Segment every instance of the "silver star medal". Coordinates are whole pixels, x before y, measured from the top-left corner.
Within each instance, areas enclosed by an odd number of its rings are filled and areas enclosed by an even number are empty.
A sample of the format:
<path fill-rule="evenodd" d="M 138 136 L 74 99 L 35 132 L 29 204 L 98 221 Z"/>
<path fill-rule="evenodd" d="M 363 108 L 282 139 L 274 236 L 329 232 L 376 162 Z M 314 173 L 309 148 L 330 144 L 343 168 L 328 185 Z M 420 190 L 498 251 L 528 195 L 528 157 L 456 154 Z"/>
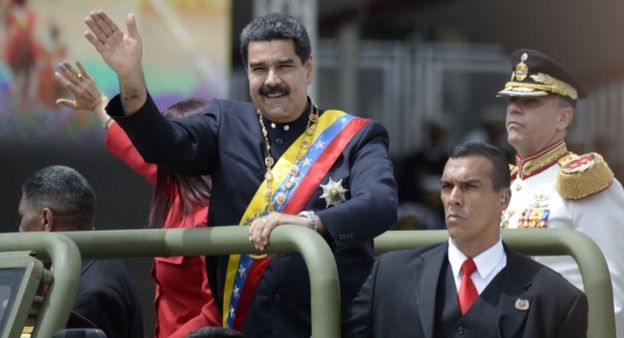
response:
<path fill-rule="evenodd" d="M 342 202 L 346 201 L 345 193 L 349 190 L 345 189 L 342 185 L 342 179 L 334 182 L 330 176 L 328 183 L 320 185 L 323 190 L 323 194 L 319 197 L 325 199 L 326 203 L 326 208 L 333 205 L 336 205 Z"/>

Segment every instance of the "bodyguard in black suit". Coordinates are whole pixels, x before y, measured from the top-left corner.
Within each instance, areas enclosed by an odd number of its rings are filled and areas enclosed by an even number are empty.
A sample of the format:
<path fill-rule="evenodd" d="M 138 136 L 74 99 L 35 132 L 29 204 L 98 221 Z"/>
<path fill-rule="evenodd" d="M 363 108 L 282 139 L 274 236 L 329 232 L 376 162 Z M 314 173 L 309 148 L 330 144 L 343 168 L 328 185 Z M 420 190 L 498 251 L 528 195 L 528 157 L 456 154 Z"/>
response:
<path fill-rule="evenodd" d="M 41 169 L 26 179 L 22 187 L 22 195 L 19 205 L 19 212 L 21 219 L 19 227 L 20 231 L 87 231 L 93 229 L 95 210 L 95 194 L 87 180 L 73 168 L 57 165 Z M 108 337 L 129 338 L 144 338 L 140 306 L 133 282 L 125 263 L 119 260 L 94 260 L 92 261 L 83 261 L 76 299 L 73 310 L 105 332 Z"/>
<path fill-rule="evenodd" d="M 391 252 L 380 256 L 354 302 L 351 315 L 344 328 L 346 337 L 354 338 L 385 337 L 524 337 L 528 338 L 551 337 L 587 337 L 587 301 L 585 295 L 552 270 L 512 250 L 501 242 L 499 231 L 500 215 L 509 202 L 509 170 L 504 155 L 497 149 L 488 145 L 470 143 L 457 146 L 453 151 L 446 165 L 441 181 L 441 193 L 450 238 L 449 242 L 418 250 L 406 250 Z M 462 298 L 468 284 L 474 285 L 479 296 L 466 306 Z M 461 266 L 469 259 L 476 263 L 476 271 L 464 278 Z"/>
<path fill-rule="evenodd" d="M 93 323 L 96 327 L 102 329 L 109 337 L 144 338 L 140 305 L 133 281 L 128 268 L 122 260 L 114 260 L 89 260 L 83 262 L 76 300 L 73 310 Z"/>
<path fill-rule="evenodd" d="M 272 229 L 281 224 L 293 224 L 308 227 L 324 236 L 335 254 L 341 285 L 341 301 L 344 315 L 373 264 L 372 239 L 386 230 L 396 221 L 397 198 L 393 172 L 388 153 L 388 134 L 381 125 L 334 110 L 319 110 L 307 95 L 307 85 L 311 83 L 313 66 L 309 40 L 304 26 L 291 16 L 275 13 L 257 18 L 245 28 L 241 36 L 241 53 L 246 67 L 253 103 L 213 100 L 206 114 L 194 119 L 170 121 L 162 117 L 147 91 L 141 68 L 141 41 L 132 15 L 128 17 L 128 34 L 123 34 L 104 12 L 95 11 L 85 20 L 91 31 L 86 36 L 120 78 L 121 94 L 110 101 L 107 111 L 127 133 L 145 160 L 187 175 L 211 175 L 213 184 L 208 219 L 208 226 L 240 224 L 249 225 L 249 240 L 261 251 L 267 246 Z M 230 278 L 258 276 L 245 266 L 233 256 L 208 259 L 209 280 L 224 314 L 224 325 L 244 330 L 245 337 L 310 337 L 310 294 L 308 274 L 301 256 L 297 254 L 280 254 L 272 258 L 258 283 L 230 284 Z M 238 311 L 249 284 L 257 285 L 246 316 Z M 333 140 L 323 140 L 335 126 L 339 133 Z M 324 120 L 338 123 L 324 129 Z M 301 190 L 310 193 L 303 197 L 295 197 Z M 315 151 L 323 152 L 314 160 Z M 277 178 L 286 171 L 283 181 Z M 279 163 L 290 163 L 283 168 Z"/>

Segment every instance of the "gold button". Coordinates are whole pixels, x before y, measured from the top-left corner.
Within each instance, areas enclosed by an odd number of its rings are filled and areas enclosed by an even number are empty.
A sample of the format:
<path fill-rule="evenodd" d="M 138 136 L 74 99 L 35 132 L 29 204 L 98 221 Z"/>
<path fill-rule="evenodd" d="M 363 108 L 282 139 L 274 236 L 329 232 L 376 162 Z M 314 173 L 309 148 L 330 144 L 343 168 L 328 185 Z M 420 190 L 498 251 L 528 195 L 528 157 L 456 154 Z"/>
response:
<path fill-rule="evenodd" d="M 284 204 L 285 200 L 286 202 L 286 198 L 285 194 L 281 193 L 276 196 L 276 202 L 280 205 Z"/>

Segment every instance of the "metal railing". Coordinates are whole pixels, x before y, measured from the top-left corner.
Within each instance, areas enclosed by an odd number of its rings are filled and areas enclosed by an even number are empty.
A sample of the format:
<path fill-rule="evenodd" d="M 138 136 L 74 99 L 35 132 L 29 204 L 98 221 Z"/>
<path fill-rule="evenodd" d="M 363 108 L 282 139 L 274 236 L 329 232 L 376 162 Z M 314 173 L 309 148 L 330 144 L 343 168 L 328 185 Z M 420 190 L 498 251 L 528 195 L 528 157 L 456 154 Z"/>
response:
<path fill-rule="evenodd" d="M 588 299 L 589 306 L 588 329 L 588 337 L 615 338 L 615 322 L 614 318 L 612 288 L 606 260 L 597 245 L 588 237 L 580 232 L 564 229 L 523 229 L 521 230 L 504 230 L 502 234 L 504 242 L 511 247 L 527 255 L 540 256 L 567 255 L 572 256 L 578 265 L 582 276 L 585 293 Z M 423 247 L 448 240 L 448 234 L 446 230 L 426 231 L 390 231 L 380 236 L 375 239 L 375 249 L 377 254 L 392 250 Z"/>
<path fill-rule="evenodd" d="M 80 273 L 80 257 L 87 259 L 191 255 L 211 255 L 235 253 L 258 253 L 249 242 L 246 227 L 227 226 L 204 229 L 171 229 L 113 230 L 54 233 L 9 233 L 0 235 L 0 251 L 32 250 L 50 257 L 54 265 L 53 273 L 54 281 L 43 304 L 40 318 L 33 337 L 48 337 L 64 326 L 74 302 Z M 576 231 L 556 229 L 503 230 L 503 238 L 508 245 L 519 251 L 529 255 L 571 255 L 579 266 L 589 304 L 589 337 L 615 337 L 615 331 L 611 283 L 605 259 L 596 244 L 586 236 Z M 331 250 L 322 237 L 306 228 L 284 224 L 273 231 L 267 253 L 300 252 L 310 273 L 312 324 L 312 335 L 316 337 L 340 338 L 340 298 L 337 268 Z M 422 247 L 447 240 L 448 236 L 446 230 L 434 231 L 390 231 L 375 239 L 376 253 L 382 253 L 391 250 Z"/>
<path fill-rule="evenodd" d="M 235 253 L 258 253 L 248 239 L 248 228 L 239 226 L 221 226 L 205 229 L 169 229 L 115 230 L 68 232 L 63 233 L 76 243 L 84 259 L 169 256 L 213 255 Z M 340 295 L 337 269 L 332 252 L 324 239 L 319 235 L 304 227 L 292 225 L 282 225 L 271 232 L 270 244 L 265 253 L 278 253 L 299 252 L 305 261 L 310 277 L 312 328 L 312 336 L 317 337 L 340 338 Z"/>
<path fill-rule="evenodd" d="M 52 337 L 55 332 L 64 328 L 74 304 L 79 282 L 81 267 L 80 251 L 74 242 L 62 234 L 47 232 L 33 232 L 29 233 L 8 233 L 0 235 L 0 251 L 21 251 L 30 250 L 34 251 L 40 256 L 50 258 L 54 266 L 52 273 L 54 282 L 50 286 L 39 312 L 46 315 L 38 317 L 32 337 Z"/>

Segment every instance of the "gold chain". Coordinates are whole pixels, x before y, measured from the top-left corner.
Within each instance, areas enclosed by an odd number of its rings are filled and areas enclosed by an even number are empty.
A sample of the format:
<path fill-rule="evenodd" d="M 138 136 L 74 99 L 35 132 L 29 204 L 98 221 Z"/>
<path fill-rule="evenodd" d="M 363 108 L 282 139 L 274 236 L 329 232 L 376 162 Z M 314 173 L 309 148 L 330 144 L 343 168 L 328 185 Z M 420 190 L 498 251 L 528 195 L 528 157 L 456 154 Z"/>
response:
<path fill-rule="evenodd" d="M 305 157 L 304 149 L 308 149 L 311 145 L 311 140 L 315 130 L 319 115 L 317 106 L 311 100 L 310 105 L 310 110 L 306 127 L 305 132 L 296 156 L 296 162 L 290 169 L 285 185 L 286 190 L 283 196 L 278 196 L 277 203 L 284 204 L 288 192 L 295 184 L 296 178 L 300 170 L 301 163 Z M 266 169 L 265 177 L 266 185 L 266 189 L 264 195 L 267 205 L 265 211 L 269 213 L 275 210 L 275 201 L 273 199 L 273 184 L 274 176 L 272 172 L 272 167 L 275 162 L 270 152 L 271 148 L 268 136 L 268 132 L 265 126 L 261 112 L 257 108 L 257 113 L 265 144 L 265 155 L 264 162 Z"/>

